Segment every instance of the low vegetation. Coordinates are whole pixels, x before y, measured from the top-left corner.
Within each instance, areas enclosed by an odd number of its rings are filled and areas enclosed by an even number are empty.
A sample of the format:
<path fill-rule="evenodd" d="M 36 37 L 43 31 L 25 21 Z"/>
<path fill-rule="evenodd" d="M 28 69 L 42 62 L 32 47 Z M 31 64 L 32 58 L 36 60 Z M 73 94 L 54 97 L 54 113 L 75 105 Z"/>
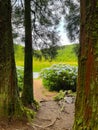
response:
<path fill-rule="evenodd" d="M 16 65 L 19 66 L 24 66 L 24 47 L 20 45 L 16 44 L 14 44 L 15 57 Z"/>
<path fill-rule="evenodd" d="M 52 91 L 56 90 L 54 91 L 65 90 L 69 90 L 76 91 L 77 74 L 77 67 L 70 66 L 65 64 L 56 64 L 54 65 L 53 65 L 49 68 L 43 69 L 40 74 L 41 78 L 42 78 L 43 84 L 45 87 L 46 88 L 51 91 Z"/>
<path fill-rule="evenodd" d="M 60 90 L 58 94 L 55 96 L 54 95 L 54 100 L 57 101 L 59 101 L 65 98 L 66 91 Z"/>
<path fill-rule="evenodd" d="M 50 66 L 54 64 L 63 63 L 75 66 L 77 66 L 77 57 L 75 53 L 74 49 L 76 45 L 74 44 L 72 45 L 68 45 L 60 47 L 58 47 L 57 54 L 55 58 L 51 61 L 46 60 L 42 57 L 40 60 L 35 57 L 33 57 L 33 71 L 35 72 L 39 72 L 44 68 L 50 67 Z M 15 55 L 16 65 L 19 66 L 24 66 L 24 47 L 20 45 L 16 45 L 16 44 L 14 45 Z"/>
<path fill-rule="evenodd" d="M 57 90 L 55 91 L 64 90 L 68 90 L 70 89 L 74 91 L 76 90 L 76 86 L 77 72 L 77 67 L 71 67 L 73 66 L 77 66 L 77 57 L 75 53 L 74 48 L 77 45 L 65 45 L 67 46 L 59 47 L 58 48 L 57 52 L 58 52 L 56 57 L 50 62 L 42 57 L 42 59 L 41 61 L 37 59 L 35 58 L 37 57 L 33 57 L 33 71 L 36 72 L 40 72 L 41 70 L 41 78 L 42 76 L 44 86 L 49 90 Z M 15 43 L 14 47 L 15 51 L 15 56 L 17 68 L 18 82 L 19 91 L 22 91 L 23 89 L 23 75 L 24 57 L 24 47 L 20 45 L 16 45 Z"/>

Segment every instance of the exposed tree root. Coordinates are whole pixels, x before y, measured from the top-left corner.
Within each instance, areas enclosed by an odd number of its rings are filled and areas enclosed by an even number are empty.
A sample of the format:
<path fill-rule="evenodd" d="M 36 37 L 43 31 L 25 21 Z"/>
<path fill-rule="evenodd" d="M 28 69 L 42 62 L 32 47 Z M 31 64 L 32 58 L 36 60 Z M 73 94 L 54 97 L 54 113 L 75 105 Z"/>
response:
<path fill-rule="evenodd" d="M 43 121 L 41 120 L 46 121 L 51 121 L 51 119 L 44 118 L 40 118 L 38 117 L 36 118 L 40 120 Z"/>
<path fill-rule="evenodd" d="M 57 117 L 58 118 L 54 118 L 56 119 L 49 124 L 45 126 L 37 125 L 39 124 L 32 123 L 32 126 L 33 128 L 36 127 L 40 128 L 44 130 L 49 127 L 53 126 L 55 123 L 59 118 Z"/>
<path fill-rule="evenodd" d="M 46 128 L 54 125 L 55 123 L 59 118 L 58 117 L 53 121 L 48 125 L 44 127 Z"/>

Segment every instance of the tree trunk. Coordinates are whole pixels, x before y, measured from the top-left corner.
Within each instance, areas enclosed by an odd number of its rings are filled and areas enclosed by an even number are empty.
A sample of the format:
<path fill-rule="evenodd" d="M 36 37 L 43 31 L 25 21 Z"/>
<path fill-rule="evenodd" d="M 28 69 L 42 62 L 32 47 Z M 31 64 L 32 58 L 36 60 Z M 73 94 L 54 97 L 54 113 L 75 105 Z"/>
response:
<path fill-rule="evenodd" d="M 80 40 L 80 48 L 79 63 L 78 82 L 77 95 L 76 100 L 75 119 L 73 130 L 97 130 L 98 128 L 98 4 L 97 0 L 80 0 L 81 8 L 81 21 Z"/>
<path fill-rule="evenodd" d="M 32 35 L 31 20 L 31 6 L 30 4 L 31 0 L 25 0 L 25 57 L 24 72 L 24 86 L 23 90 L 22 99 L 24 105 L 31 105 L 31 103 L 32 103 L 34 99 L 33 94 L 33 85 L 32 70 Z"/>
<path fill-rule="evenodd" d="M 20 108 L 18 96 L 17 81 L 16 70 L 14 57 L 14 53 L 13 42 L 12 35 L 11 18 L 11 1 L 9 0 L 1 0 L 0 3 L 0 119 L 3 118 L 7 119 L 8 118 L 10 119 L 15 116 L 18 117 L 20 114 Z"/>

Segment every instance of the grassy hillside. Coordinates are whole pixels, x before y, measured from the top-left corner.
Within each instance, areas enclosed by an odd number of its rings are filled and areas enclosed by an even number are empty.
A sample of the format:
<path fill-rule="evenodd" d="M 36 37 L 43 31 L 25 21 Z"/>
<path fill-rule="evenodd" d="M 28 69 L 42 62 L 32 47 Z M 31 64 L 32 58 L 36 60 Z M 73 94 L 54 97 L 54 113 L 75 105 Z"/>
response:
<path fill-rule="evenodd" d="M 42 70 L 40 69 L 45 68 L 51 66 L 52 64 L 63 63 L 69 64 L 72 65 L 77 65 L 77 58 L 73 49 L 75 45 L 65 45 L 67 46 L 63 46 L 58 49 L 58 53 L 56 57 L 53 61 L 50 62 L 45 60 L 46 59 L 42 59 L 40 62 L 38 59 L 34 58 L 33 61 L 33 71 L 37 71 L 35 72 Z M 19 45 L 16 45 L 14 46 L 15 50 L 15 55 L 16 65 L 19 66 L 24 66 L 24 47 L 23 47 Z"/>
<path fill-rule="evenodd" d="M 19 66 L 24 66 L 24 47 L 20 45 L 14 44 L 14 48 L 15 56 L 16 65 Z"/>
<path fill-rule="evenodd" d="M 56 58 L 53 60 L 60 62 L 60 61 L 65 62 L 77 62 L 77 58 L 75 53 L 74 50 L 75 45 L 65 45 L 67 46 L 62 46 L 59 50 L 58 48 L 58 53 Z"/>

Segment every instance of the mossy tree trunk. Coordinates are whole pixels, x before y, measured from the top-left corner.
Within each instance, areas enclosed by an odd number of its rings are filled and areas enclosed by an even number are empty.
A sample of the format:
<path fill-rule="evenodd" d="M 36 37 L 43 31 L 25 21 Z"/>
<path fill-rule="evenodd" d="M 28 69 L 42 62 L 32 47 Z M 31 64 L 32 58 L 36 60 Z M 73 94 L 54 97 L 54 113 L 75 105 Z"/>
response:
<path fill-rule="evenodd" d="M 11 119 L 11 118 L 16 116 L 16 117 L 20 116 L 20 108 L 18 96 L 17 82 L 16 71 L 14 56 L 13 42 L 12 35 L 11 18 L 11 1 L 9 0 L 0 0 L 0 119 L 2 118 L 9 119 L 7 118 Z"/>
<path fill-rule="evenodd" d="M 96 0 L 80 0 L 81 8 L 81 18 L 80 43 L 80 48 L 79 63 L 78 82 L 77 95 L 76 100 L 75 119 L 74 125 L 73 128 L 75 130 L 97 130 L 98 128 L 98 1 Z"/>
<path fill-rule="evenodd" d="M 25 6 L 25 56 L 24 71 L 24 85 L 22 97 L 23 104 L 27 106 L 27 105 L 31 105 L 34 99 L 33 94 L 33 85 L 32 70 L 32 34 L 31 19 L 31 4 L 30 6 L 31 0 L 25 0 L 25 4 L 24 2 Z"/>

